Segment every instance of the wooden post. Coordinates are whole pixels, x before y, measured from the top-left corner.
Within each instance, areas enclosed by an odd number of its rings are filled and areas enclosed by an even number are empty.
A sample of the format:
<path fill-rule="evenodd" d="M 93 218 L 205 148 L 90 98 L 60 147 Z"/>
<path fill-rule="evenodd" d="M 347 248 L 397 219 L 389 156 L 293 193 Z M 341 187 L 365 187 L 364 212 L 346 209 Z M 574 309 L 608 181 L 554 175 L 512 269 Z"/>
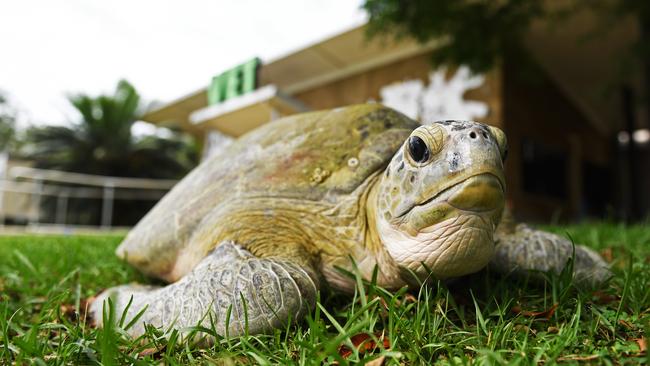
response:
<path fill-rule="evenodd" d="M 637 201 L 638 197 L 638 191 L 637 156 L 638 152 L 634 138 L 634 132 L 636 128 L 636 119 L 635 96 L 632 88 L 626 85 L 622 87 L 622 104 L 624 120 L 624 125 L 629 137 L 627 147 L 626 161 L 627 165 L 627 172 L 626 176 L 628 181 L 628 186 L 624 188 L 623 192 L 626 193 L 624 197 L 626 212 L 624 220 L 631 221 L 638 219 L 638 205 Z"/>
<path fill-rule="evenodd" d="M 583 184 L 582 159 L 582 149 L 580 137 L 574 134 L 569 136 L 569 159 L 567 167 L 568 171 L 567 177 L 568 181 L 567 184 L 569 196 L 569 209 L 573 219 L 579 219 L 583 216 L 582 207 L 582 203 L 583 193 L 582 188 Z"/>

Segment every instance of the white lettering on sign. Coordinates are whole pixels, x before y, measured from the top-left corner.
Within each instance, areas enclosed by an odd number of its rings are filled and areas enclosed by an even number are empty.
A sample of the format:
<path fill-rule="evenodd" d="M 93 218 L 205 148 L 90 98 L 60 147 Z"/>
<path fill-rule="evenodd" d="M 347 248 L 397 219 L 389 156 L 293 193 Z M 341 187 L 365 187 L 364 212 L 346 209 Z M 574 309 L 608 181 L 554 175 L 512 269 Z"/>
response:
<path fill-rule="evenodd" d="M 411 118 L 416 119 L 423 123 L 430 123 L 435 121 L 451 119 L 462 120 L 469 120 L 486 117 L 488 113 L 488 106 L 485 102 L 464 100 L 463 96 L 466 91 L 480 87 L 484 84 L 485 79 L 484 75 L 472 75 L 468 67 L 461 66 L 451 78 L 446 79 L 446 68 L 441 68 L 429 74 L 429 85 L 425 87 L 421 80 L 410 80 L 385 86 L 380 91 L 382 103 L 403 113 Z"/>

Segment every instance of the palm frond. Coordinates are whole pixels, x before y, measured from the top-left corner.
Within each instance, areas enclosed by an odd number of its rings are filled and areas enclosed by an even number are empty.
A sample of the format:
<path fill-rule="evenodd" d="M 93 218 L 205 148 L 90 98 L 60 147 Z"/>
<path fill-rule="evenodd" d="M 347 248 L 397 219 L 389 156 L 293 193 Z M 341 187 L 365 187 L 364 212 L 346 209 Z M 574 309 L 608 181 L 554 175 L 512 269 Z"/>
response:
<path fill-rule="evenodd" d="M 71 104 L 79 112 L 81 119 L 69 126 L 49 126 L 32 128 L 27 133 L 26 143 L 23 148 L 24 154 L 35 161 L 37 167 L 93 174 L 130 177 L 166 178 L 179 179 L 198 163 L 198 155 L 196 145 L 180 132 L 173 133 L 171 138 L 152 136 L 136 139 L 131 133 L 132 125 L 139 119 L 141 98 L 133 86 L 125 80 L 120 80 L 112 95 L 102 95 L 94 97 L 83 94 L 72 95 L 68 97 Z M 86 222 L 98 221 L 96 207 L 88 207 L 88 215 L 80 215 Z M 120 217 L 119 207 L 132 207 L 124 214 L 134 218 L 132 205 L 115 204 L 115 215 Z M 140 216 L 150 207 L 151 203 L 143 201 L 135 204 L 142 208 Z"/>

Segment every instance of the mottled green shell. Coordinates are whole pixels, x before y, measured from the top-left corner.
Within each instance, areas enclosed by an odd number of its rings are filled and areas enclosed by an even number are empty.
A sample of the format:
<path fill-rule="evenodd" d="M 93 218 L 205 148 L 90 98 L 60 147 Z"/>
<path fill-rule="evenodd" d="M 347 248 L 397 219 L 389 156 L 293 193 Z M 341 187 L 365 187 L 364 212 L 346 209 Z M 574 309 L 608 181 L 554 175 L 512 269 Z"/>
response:
<path fill-rule="evenodd" d="M 273 198 L 324 202 L 335 204 L 343 198 L 348 198 L 368 178 L 384 168 L 412 130 L 418 127 L 416 122 L 397 112 L 377 104 L 368 104 L 297 115 L 270 122 L 243 136 L 228 147 L 226 151 L 203 162 L 174 188 L 131 232 L 121 247 L 128 252 L 136 266 L 145 267 L 134 262 L 150 261 L 151 247 L 156 247 L 157 261 L 173 263 L 175 252 L 167 250 L 187 241 L 203 218 L 217 207 L 226 205 L 235 199 L 239 202 L 259 202 L 253 198 L 265 197 L 264 203 Z M 138 249 L 149 246 L 148 250 Z"/>
<path fill-rule="evenodd" d="M 221 171 L 233 169 L 220 179 L 236 178 L 242 194 L 260 192 L 268 197 L 279 195 L 284 197 L 301 198 L 309 200 L 336 200 L 337 196 L 350 194 L 373 173 L 385 167 L 405 138 L 417 126 L 415 122 L 394 111 L 378 105 L 363 105 L 322 112 L 309 113 L 283 119 L 266 125 L 242 137 L 221 159 L 227 162 Z"/>

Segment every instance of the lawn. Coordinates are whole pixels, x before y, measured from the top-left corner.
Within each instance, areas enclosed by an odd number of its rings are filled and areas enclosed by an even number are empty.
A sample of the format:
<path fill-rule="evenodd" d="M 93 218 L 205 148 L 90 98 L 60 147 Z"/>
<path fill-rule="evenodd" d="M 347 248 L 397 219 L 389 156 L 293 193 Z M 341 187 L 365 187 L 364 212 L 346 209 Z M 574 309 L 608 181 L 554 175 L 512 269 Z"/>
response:
<path fill-rule="evenodd" d="M 119 327 L 96 330 L 89 325 L 84 314 L 85 300 L 104 288 L 131 281 L 148 281 L 144 277 L 117 259 L 112 252 L 122 238 L 118 236 L 22 236 L 0 237 L 0 364 L 158 364 L 162 361 L 169 364 L 341 364 L 359 362 L 372 365 L 455 364 L 640 364 L 648 361 L 647 352 L 642 352 L 650 327 L 650 226 L 627 227 L 610 224 L 585 224 L 550 229 L 599 250 L 611 264 L 615 274 L 611 281 L 598 290 L 576 288 L 568 275 L 548 276 L 546 283 L 536 283 L 484 273 L 472 275 L 448 286 L 437 283 L 408 292 L 404 290 L 391 294 L 370 284 L 359 287 L 354 297 L 323 291 L 319 305 L 303 322 L 272 334 L 218 340 L 206 350 L 189 341 L 179 340 L 174 333 L 168 338 L 152 328 L 140 339 L 129 339 Z"/>

